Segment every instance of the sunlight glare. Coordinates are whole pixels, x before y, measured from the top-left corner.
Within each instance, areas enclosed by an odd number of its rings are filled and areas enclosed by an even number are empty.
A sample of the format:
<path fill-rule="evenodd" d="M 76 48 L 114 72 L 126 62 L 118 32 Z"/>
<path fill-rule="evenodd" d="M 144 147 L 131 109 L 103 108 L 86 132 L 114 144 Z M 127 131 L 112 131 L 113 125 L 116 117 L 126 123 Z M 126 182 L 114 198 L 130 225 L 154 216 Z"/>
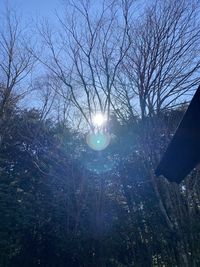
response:
<path fill-rule="evenodd" d="M 92 122 L 94 126 L 100 127 L 104 125 L 107 121 L 107 117 L 101 113 L 98 113 L 94 115 L 92 119 Z"/>

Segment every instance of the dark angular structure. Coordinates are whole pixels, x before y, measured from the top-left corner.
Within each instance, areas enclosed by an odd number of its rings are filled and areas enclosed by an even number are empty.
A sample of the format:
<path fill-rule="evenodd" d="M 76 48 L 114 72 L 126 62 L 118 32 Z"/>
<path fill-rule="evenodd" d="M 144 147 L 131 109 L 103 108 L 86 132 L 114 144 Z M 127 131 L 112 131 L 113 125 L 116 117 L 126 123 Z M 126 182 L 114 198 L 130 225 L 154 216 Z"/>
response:
<path fill-rule="evenodd" d="M 157 176 L 162 175 L 166 177 L 169 181 L 178 183 L 182 181 L 197 165 L 200 161 L 200 86 L 199 86 L 187 110 L 184 115 L 182 120 L 175 133 L 175 134 L 155 172 Z"/>

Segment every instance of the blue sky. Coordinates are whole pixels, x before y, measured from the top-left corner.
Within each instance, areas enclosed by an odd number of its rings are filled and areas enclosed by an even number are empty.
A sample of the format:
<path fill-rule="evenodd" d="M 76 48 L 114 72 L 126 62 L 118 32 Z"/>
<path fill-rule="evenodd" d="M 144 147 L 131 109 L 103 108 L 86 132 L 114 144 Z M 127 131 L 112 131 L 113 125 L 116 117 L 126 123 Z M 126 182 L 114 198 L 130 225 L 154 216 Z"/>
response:
<path fill-rule="evenodd" d="M 63 1 L 61 0 L 7 0 L 9 1 L 0 0 L 0 9 L 2 10 L 6 3 L 8 2 L 9 6 L 13 7 L 13 8 L 21 13 L 22 13 L 23 16 L 27 18 L 38 16 L 50 17 L 54 15 L 55 13 L 55 9 L 57 9 L 62 6 L 61 2 Z"/>
<path fill-rule="evenodd" d="M 55 10 L 62 10 L 62 8 L 64 1 L 62 0 L 0 0 L 0 9 L 1 11 L 5 7 L 5 3 L 9 3 L 9 5 L 22 14 L 25 18 L 36 17 L 41 17 L 41 16 L 50 18 L 54 16 L 55 14 Z M 141 1 L 136 1 L 137 9 L 144 5 L 144 3 L 148 3 L 149 0 L 148 1 L 144 0 L 139 0 Z M 101 0 L 97 1 L 95 2 L 97 3 Z"/>

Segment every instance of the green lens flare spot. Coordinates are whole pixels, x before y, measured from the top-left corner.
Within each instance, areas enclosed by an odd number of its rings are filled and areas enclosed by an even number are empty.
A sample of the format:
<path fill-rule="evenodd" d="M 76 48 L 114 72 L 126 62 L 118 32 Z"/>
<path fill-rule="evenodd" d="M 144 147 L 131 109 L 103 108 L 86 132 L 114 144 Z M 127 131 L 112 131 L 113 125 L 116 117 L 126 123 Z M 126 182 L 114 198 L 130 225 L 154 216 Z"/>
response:
<path fill-rule="evenodd" d="M 86 141 L 89 147 L 93 149 L 94 150 L 99 151 L 103 150 L 109 145 L 110 141 L 110 135 L 107 133 L 89 133 L 86 137 Z"/>

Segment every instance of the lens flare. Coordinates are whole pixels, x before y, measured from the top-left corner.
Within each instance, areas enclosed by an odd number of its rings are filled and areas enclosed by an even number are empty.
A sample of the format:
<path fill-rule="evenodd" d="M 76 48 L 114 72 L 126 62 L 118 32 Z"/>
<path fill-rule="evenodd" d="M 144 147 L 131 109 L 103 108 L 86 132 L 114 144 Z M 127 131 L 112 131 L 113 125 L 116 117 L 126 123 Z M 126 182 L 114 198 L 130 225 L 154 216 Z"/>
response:
<path fill-rule="evenodd" d="M 89 133 L 86 137 L 86 141 L 89 147 L 93 149 L 93 150 L 100 151 L 106 149 L 110 142 L 110 138 L 111 139 L 109 134 L 107 133 L 101 133 L 97 132 L 99 133 Z"/>

